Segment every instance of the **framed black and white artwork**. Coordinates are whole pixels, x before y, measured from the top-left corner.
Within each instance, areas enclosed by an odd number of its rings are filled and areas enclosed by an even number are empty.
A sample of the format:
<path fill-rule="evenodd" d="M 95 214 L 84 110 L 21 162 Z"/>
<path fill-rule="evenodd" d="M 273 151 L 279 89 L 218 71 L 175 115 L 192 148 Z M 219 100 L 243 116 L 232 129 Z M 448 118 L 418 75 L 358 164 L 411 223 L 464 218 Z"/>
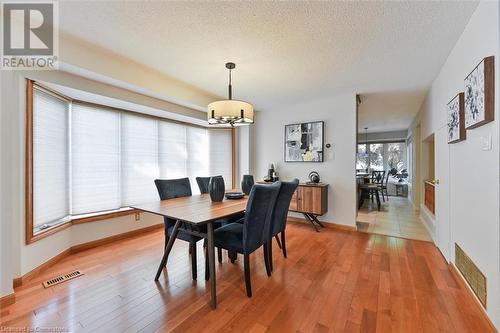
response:
<path fill-rule="evenodd" d="M 465 123 L 464 116 L 464 93 L 458 93 L 447 105 L 447 114 L 448 136 L 448 143 L 455 143 L 466 139 Z"/>
<path fill-rule="evenodd" d="M 324 156 L 324 121 L 317 121 L 315 122 L 311 122 L 295 124 L 285 125 L 285 152 L 284 154 L 285 162 L 323 162 Z"/>
<path fill-rule="evenodd" d="M 491 57 L 484 58 L 464 80 L 465 88 L 465 129 L 471 129 L 477 127 L 494 120 L 494 56 L 489 56 Z"/>

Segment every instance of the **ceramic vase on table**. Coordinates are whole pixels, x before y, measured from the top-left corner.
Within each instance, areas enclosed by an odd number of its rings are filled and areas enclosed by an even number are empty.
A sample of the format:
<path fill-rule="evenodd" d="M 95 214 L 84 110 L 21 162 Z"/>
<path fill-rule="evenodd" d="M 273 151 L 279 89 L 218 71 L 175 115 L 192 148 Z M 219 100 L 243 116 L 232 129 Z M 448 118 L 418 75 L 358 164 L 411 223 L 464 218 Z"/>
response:
<path fill-rule="evenodd" d="M 241 188 L 243 192 L 247 195 L 249 194 L 254 184 L 254 179 L 252 175 L 243 175 L 243 178 L 241 184 Z"/>
<path fill-rule="evenodd" d="M 222 176 L 214 176 L 216 177 L 211 177 L 209 184 L 209 191 L 210 197 L 212 201 L 217 202 L 223 201 L 223 200 L 225 193 L 225 187 L 224 180 Z"/>

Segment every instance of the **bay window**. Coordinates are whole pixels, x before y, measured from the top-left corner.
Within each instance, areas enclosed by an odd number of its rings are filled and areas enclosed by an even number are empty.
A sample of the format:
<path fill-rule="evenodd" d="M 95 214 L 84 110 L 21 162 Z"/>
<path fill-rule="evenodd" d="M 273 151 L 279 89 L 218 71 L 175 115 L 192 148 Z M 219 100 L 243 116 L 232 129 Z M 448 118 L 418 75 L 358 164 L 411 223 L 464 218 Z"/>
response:
<path fill-rule="evenodd" d="M 125 212 L 130 205 L 159 200 L 153 179 L 189 177 L 194 195 L 199 193 L 195 176 L 223 175 L 227 189 L 232 187 L 232 166 L 233 154 L 231 129 L 210 129 L 189 124 L 173 122 L 165 119 L 66 98 L 29 81 L 28 105 L 27 162 L 27 228 L 27 243 L 43 233 L 80 218 L 113 212 Z"/>
<path fill-rule="evenodd" d="M 396 142 L 374 143 L 370 142 L 357 145 L 356 169 L 359 171 L 381 171 L 385 170 L 387 172 L 394 168 L 399 172 L 407 168 L 407 150 L 405 142 Z"/>

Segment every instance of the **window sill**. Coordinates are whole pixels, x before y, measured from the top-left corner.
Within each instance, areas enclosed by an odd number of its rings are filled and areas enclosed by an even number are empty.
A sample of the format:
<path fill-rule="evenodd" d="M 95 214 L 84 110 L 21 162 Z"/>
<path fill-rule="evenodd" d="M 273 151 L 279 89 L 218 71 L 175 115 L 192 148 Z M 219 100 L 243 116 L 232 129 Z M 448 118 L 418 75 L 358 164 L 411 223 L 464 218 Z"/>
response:
<path fill-rule="evenodd" d="M 67 222 L 63 223 L 41 231 L 31 236 L 26 239 L 26 244 L 31 244 L 63 230 L 73 225 L 95 222 L 134 214 L 139 213 L 139 211 L 134 209 L 129 209 L 127 210 L 116 211 L 93 215 L 82 217 L 74 218 Z"/>

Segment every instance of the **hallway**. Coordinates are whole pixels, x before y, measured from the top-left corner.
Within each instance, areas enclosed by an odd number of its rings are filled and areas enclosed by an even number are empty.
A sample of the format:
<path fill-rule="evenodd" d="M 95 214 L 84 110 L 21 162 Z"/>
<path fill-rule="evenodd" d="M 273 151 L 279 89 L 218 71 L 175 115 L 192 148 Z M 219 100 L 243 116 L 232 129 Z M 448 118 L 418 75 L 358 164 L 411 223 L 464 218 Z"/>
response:
<path fill-rule="evenodd" d="M 377 206 L 375 201 L 366 200 L 360 210 L 358 211 L 357 222 L 358 231 L 405 238 L 417 240 L 432 241 L 431 237 L 419 217 L 419 212 L 406 197 L 398 197 L 390 196 L 388 201 L 382 202 L 381 210 L 377 212 Z"/>

